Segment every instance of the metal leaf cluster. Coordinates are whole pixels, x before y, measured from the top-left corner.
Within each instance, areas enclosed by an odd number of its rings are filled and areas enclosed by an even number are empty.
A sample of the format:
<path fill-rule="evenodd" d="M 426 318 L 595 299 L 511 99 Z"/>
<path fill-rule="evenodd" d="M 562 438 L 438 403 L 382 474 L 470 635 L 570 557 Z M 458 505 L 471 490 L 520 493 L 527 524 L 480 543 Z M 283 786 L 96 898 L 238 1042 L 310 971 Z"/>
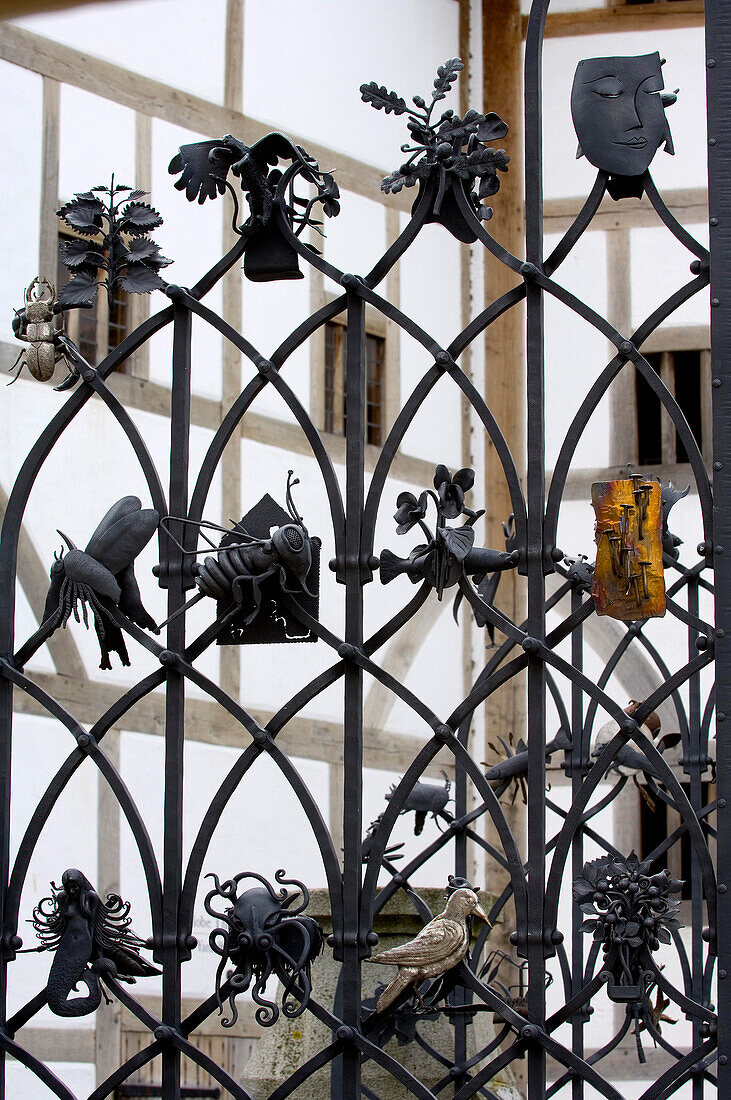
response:
<path fill-rule="evenodd" d="M 360 86 L 362 100 L 384 113 L 407 114 L 410 142 L 401 146 L 402 151 L 410 154 L 408 159 L 382 181 L 381 188 L 385 193 L 398 193 L 405 187 L 410 187 L 436 173 L 440 175 L 440 191 L 434 208 L 438 211 L 449 178 L 464 180 L 475 211 L 484 221 L 492 217 L 492 210 L 481 201 L 497 193 L 500 187 L 499 173 L 507 171 L 509 158 L 505 151 L 487 147 L 485 143 L 503 138 L 508 132 L 508 125 L 494 111 L 483 114 L 470 108 L 462 118 L 449 108 L 437 118 L 433 117 L 435 105 L 446 97 L 465 65 L 459 58 L 453 58 L 440 65 L 433 83 L 429 106 L 419 94 L 412 97 L 413 107 L 407 106 L 403 98 L 374 81 Z M 476 180 L 481 181 L 476 192 L 471 189 Z"/>
<path fill-rule="evenodd" d="M 74 239 L 60 241 L 59 258 L 73 276 L 58 295 L 58 301 L 63 308 L 83 307 L 92 305 L 100 286 L 106 289 L 110 310 L 114 303 L 114 293 L 118 288 L 131 293 L 149 293 L 155 289 L 164 289 L 166 284 L 158 272 L 172 262 L 163 255 L 148 233 L 162 225 L 162 216 L 145 199 L 147 192 L 115 184 L 113 176 L 110 186 L 99 186 L 78 194 L 57 212 L 59 217 L 80 236 Z"/>

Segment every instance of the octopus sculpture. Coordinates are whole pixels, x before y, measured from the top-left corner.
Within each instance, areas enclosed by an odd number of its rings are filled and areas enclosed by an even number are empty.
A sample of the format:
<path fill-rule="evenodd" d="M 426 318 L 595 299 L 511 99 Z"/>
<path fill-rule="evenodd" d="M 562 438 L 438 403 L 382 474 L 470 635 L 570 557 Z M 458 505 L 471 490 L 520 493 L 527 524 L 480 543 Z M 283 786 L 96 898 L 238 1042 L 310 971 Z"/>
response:
<path fill-rule="evenodd" d="M 221 958 L 216 975 L 216 998 L 222 1015 L 224 995 L 228 998 L 230 1017 L 222 1019 L 222 1027 L 232 1027 L 238 1018 L 236 996 L 250 989 L 257 1008 L 255 1015 L 257 1022 L 264 1026 L 272 1026 L 281 1015 L 278 1005 L 264 996 L 265 985 L 272 975 L 278 977 L 283 986 L 282 1011 L 290 1019 L 300 1016 L 307 1006 L 312 987 L 311 964 L 322 951 L 324 940 L 322 929 L 315 919 L 303 914 L 309 902 L 309 892 L 301 882 L 284 878 L 285 870 L 275 872 L 275 881 L 284 888 L 277 892 L 265 878 L 253 872 L 243 872 L 222 883 L 215 874 L 210 874 L 216 887 L 206 895 L 204 904 L 207 912 L 226 926 L 214 928 L 209 937 L 210 948 Z M 253 879 L 263 884 L 238 894 L 238 884 L 245 879 Z M 230 903 L 222 913 L 211 906 L 216 897 Z M 292 895 L 284 887 L 290 885 L 298 888 Z M 224 984 L 223 979 L 228 967 L 233 969 Z M 301 894 L 300 905 L 290 908 Z"/>

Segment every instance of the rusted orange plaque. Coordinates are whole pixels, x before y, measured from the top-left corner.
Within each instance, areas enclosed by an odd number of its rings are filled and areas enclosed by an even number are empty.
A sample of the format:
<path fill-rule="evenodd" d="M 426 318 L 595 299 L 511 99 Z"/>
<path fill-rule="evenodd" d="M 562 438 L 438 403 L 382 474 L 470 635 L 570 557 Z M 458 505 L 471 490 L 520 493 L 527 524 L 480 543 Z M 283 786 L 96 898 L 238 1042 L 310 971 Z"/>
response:
<path fill-rule="evenodd" d="M 662 554 L 662 525 L 661 490 L 658 483 L 646 480 L 639 474 L 628 479 L 592 484 L 592 503 L 596 515 L 595 537 L 597 552 L 592 591 L 597 613 L 625 621 L 640 621 L 664 615 L 666 609 Z"/>

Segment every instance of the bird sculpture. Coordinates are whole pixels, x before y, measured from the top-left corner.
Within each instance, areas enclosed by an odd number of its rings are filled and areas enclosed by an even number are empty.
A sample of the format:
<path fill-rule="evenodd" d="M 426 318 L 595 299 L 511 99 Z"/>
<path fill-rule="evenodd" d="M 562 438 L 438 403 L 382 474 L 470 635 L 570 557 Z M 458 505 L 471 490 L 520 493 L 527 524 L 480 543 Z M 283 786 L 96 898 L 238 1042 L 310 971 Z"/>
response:
<path fill-rule="evenodd" d="M 477 893 L 471 889 L 463 887 L 457 889 L 449 896 L 444 910 L 425 925 L 413 940 L 371 957 L 370 962 L 398 966 L 398 973 L 381 995 L 376 1004 L 376 1012 L 381 1013 L 390 1007 L 403 992 L 411 986 L 417 987 L 422 981 L 439 977 L 459 964 L 467 952 L 470 940 L 470 916 L 474 915 L 479 917 L 492 927 L 490 920 L 482 908 Z M 416 998 L 423 1004 L 416 987 Z"/>

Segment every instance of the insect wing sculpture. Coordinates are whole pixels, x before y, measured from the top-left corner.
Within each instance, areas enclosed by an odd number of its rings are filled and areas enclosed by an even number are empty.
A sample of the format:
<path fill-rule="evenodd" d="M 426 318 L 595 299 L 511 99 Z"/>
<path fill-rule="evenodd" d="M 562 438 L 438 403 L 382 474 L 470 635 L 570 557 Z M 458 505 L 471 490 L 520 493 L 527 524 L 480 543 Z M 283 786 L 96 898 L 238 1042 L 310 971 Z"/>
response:
<path fill-rule="evenodd" d="M 579 142 L 577 157 L 585 155 L 590 163 L 614 177 L 607 186 L 612 197 L 642 196 L 643 186 L 640 178 L 648 168 L 658 148 L 664 143 L 665 151 L 673 155 L 674 148 L 665 109 L 676 101 L 677 94 L 665 92 L 659 52 L 637 56 L 602 57 L 579 61 L 574 78 L 571 99 L 572 118 Z"/>
<path fill-rule="evenodd" d="M 51 882 L 53 894 L 41 900 L 34 910 L 31 921 L 42 944 L 41 950 L 55 951 L 46 989 L 48 1007 L 56 1016 L 71 1017 L 87 1015 L 96 1010 L 102 999 L 101 979 L 107 977 L 133 984 L 138 978 L 162 973 L 140 955 L 140 951 L 146 944 L 131 930 L 130 904 L 114 893 L 103 902 L 87 878 L 78 869 L 68 869 L 63 874 L 60 888 Z M 89 992 L 83 997 L 72 997 L 79 983 L 83 983 Z"/>
<path fill-rule="evenodd" d="M 285 887 L 277 892 L 265 878 L 253 872 L 244 872 L 222 883 L 215 874 L 209 874 L 215 885 L 206 897 L 204 904 L 207 912 L 226 926 L 213 929 L 209 937 L 210 947 L 221 959 L 216 976 L 216 995 L 221 1015 L 223 1011 L 224 979 L 227 967 L 233 967 L 233 973 L 228 977 L 226 994 L 231 1016 L 222 1020 L 222 1027 L 232 1027 L 238 1018 L 236 996 L 250 989 L 253 1000 L 257 1004 L 256 1019 L 262 1026 L 271 1026 L 278 1020 L 280 1011 L 276 1003 L 264 997 L 266 983 L 272 975 L 278 977 L 284 988 L 282 996 L 282 1013 L 292 1020 L 305 1012 L 312 987 L 311 964 L 323 950 L 324 938 L 320 924 L 303 913 L 309 903 L 309 892 L 301 882 L 284 878 L 285 872 L 281 869 L 275 873 L 275 881 L 284 887 L 291 885 L 298 889 L 290 895 Z M 237 894 L 238 883 L 251 878 L 262 884 Z M 216 897 L 230 903 L 223 913 L 214 909 L 212 903 Z M 300 895 L 302 900 L 298 906 L 290 908 Z"/>

